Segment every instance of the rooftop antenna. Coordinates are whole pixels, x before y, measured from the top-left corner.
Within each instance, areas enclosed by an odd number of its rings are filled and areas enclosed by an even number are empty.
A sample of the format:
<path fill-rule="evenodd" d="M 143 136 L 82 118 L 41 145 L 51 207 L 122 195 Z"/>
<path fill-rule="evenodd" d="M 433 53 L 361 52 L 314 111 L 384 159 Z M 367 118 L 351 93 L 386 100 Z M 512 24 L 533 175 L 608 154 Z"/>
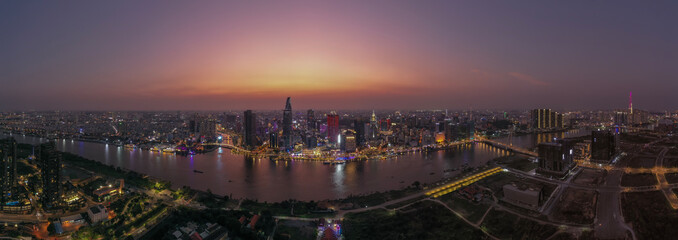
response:
<path fill-rule="evenodd" d="M 633 110 L 632 99 L 632 92 L 630 92 L 629 95 L 629 106 L 630 114 L 633 114 Z"/>

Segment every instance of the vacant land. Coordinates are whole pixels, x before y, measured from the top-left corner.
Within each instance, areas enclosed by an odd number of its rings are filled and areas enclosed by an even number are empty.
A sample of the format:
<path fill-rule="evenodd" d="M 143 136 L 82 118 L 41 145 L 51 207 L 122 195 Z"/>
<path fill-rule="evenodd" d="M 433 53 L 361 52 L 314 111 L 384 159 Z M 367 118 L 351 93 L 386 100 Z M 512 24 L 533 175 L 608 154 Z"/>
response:
<path fill-rule="evenodd" d="M 578 184 L 583 184 L 595 186 L 601 185 L 605 180 L 606 175 L 607 177 L 607 173 L 605 170 L 589 169 L 584 169 L 573 181 Z"/>
<path fill-rule="evenodd" d="M 276 229 L 274 239 L 287 240 L 285 239 L 293 240 L 312 240 L 316 239 L 317 235 L 316 231 L 317 231 L 316 225 L 314 222 L 306 221 L 280 220 Z"/>
<path fill-rule="evenodd" d="M 583 231 L 582 233 L 578 234 L 578 236 L 574 234 L 566 232 L 562 232 L 554 235 L 554 236 L 548 239 L 552 240 L 591 240 L 595 239 L 593 235 L 594 235 L 592 231 Z"/>
<path fill-rule="evenodd" d="M 667 178 L 668 183 L 672 184 L 674 183 L 678 183 L 678 173 L 667 173 L 666 175 L 665 173 L 666 180 Z"/>
<path fill-rule="evenodd" d="M 669 167 L 674 168 L 678 167 L 678 157 L 668 157 L 668 156 L 664 158 L 663 165 L 665 167 Z"/>
<path fill-rule="evenodd" d="M 462 198 L 455 193 L 449 194 L 443 196 L 438 199 L 442 201 L 449 207 L 453 209 L 459 213 L 465 218 L 474 223 L 478 222 L 482 217 L 490 206 L 488 203 L 482 203 L 484 202 L 476 203 L 472 202 L 466 199 Z"/>
<path fill-rule="evenodd" d="M 516 215 L 503 211 L 492 209 L 481 225 L 487 231 L 494 236 L 503 239 L 546 239 L 558 230 L 555 226 L 539 224 L 539 223 L 528 219 L 522 218 Z"/>
<path fill-rule="evenodd" d="M 678 148 L 672 148 L 667 152 L 667 156 L 676 157 L 678 157 Z M 672 145 L 674 146 L 678 146 L 678 144 L 674 144 L 676 145 Z"/>
<path fill-rule="evenodd" d="M 523 183 L 542 187 L 544 192 L 544 196 L 550 196 L 557 187 L 557 185 L 535 180 L 525 178 L 515 174 L 506 172 L 502 172 L 483 179 L 477 182 L 477 184 L 490 188 L 498 199 L 503 198 L 503 186 L 507 184 L 511 184 L 512 182 Z"/>
<path fill-rule="evenodd" d="M 671 209 L 664 196 L 660 191 L 650 191 L 652 192 L 622 193 L 622 208 L 625 220 L 631 224 L 638 239 L 675 239 L 675 236 L 678 236 L 678 228 L 674 227 L 675 223 L 678 222 L 678 211 Z"/>
<path fill-rule="evenodd" d="M 636 156 L 632 158 L 629 161 L 627 166 L 633 168 L 653 168 L 655 165 L 656 157 L 640 156 Z"/>
<path fill-rule="evenodd" d="M 538 164 L 531 161 L 530 161 L 528 156 L 520 154 L 521 155 L 511 154 L 513 155 L 496 158 L 495 161 L 499 164 L 505 165 L 510 168 L 516 169 L 521 171 L 528 172 L 536 168 Z"/>
<path fill-rule="evenodd" d="M 627 187 L 633 187 L 648 186 L 655 185 L 658 183 L 655 175 L 653 174 L 648 173 L 645 173 L 641 174 L 625 174 L 622 176 L 621 185 Z"/>
<path fill-rule="evenodd" d="M 414 204 L 403 211 L 398 211 L 376 210 L 346 215 L 343 224 L 344 235 L 345 239 L 444 239 L 486 239 L 487 237 L 482 231 L 474 228 L 466 223 L 440 204 L 429 201 L 425 201 Z"/>
<path fill-rule="evenodd" d="M 636 134 L 621 134 L 621 139 L 619 139 L 623 142 L 637 144 L 644 144 L 649 143 L 655 140 L 657 138 L 653 136 L 642 135 Z"/>
<path fill-rule="evenodd" d="M 597 192 L 592 190 L 575 189 L 569 188 L 565 190 L 565 191 L 560 201 L 557 203 L 552 215 L 553 218 L 559 221 L 564 222 L 582 224 L 592 224 L 595 217 L 595 210 L 597 199 Z"/>

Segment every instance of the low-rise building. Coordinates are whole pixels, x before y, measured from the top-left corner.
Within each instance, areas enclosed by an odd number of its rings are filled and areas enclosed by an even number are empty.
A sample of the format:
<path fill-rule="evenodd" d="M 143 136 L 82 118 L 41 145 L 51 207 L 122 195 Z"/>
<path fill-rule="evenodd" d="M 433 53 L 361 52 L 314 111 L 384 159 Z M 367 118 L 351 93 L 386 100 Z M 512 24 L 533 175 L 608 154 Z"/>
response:
<path fill-rule="evenodd" d="M 535 209 L 539 207 L 541 202 L 543 198 L 543 189 L 540 187 L 529 187 L 524 185 L 520 186 L 520 187 L 514 184 L 508 184 L 503 186 L 503 190 L 504 196 L 503 200 L 514 205 L 530 209 Z"/>
<path fill-rule="evenodd" d="M 100 222 L 108 219 L 108 213 L 106 209 L 103 205 L 97 205 L 89 208 L 87 213 L 92 223 L 92 224 Z"/>

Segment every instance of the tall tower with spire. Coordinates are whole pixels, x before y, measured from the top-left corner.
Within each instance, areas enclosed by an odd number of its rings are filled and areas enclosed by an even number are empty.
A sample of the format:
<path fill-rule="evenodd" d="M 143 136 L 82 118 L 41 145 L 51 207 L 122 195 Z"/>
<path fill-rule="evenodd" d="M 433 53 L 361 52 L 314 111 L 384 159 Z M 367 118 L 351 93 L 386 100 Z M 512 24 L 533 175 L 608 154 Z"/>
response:
<path fill-rule="evenodd" d="M 289 149 L 291 148 L 293 143 L 292 138 L 292 109 L 290 100 L 289 96 L 287 99 L 285 108 L 283 112 L 283 145 L 285 149 Z"/>
<path fill-rule="evenodd" d="M 372 125 L 375 125 L 377 121 L 376 115 L 374 109 L 371 117 L 370 122 Z"/>
<path fill-rule="evenodd" d="M 629 95 L 629 108 L 630 114 L 633 114 L 633 110 L 632 99 L 632 92 L 630 92 Z"/>

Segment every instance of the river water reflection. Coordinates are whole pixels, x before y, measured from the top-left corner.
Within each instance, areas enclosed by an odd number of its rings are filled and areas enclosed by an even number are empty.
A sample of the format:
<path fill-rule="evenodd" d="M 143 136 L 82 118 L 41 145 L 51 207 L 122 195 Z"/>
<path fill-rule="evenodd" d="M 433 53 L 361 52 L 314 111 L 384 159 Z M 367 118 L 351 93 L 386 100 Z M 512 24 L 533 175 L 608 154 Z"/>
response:
<path fill-rule="evenodd" d="M 396 189 L 410 185 L 414 182 L 430 183 L 459 173 L 459 171 L 448 171 L 467 164 L 471 167 L 479 166 L 494 158 L 508 154 L 508 152 L 480 143 L 461 145 L 451 149 L 426 153 L 418 152 L 401 155 L 392 159 L 355 162 L 337 165 L 327 165 L 317 162 L 274 162 L 267 159 L 254 159 L 235 154 L 225 148 L 204 154 L 185 156 L 147 151 L 126 149 L 114 145 L 59 139 L 56 144 L 59 150 L 72 153 L 110 165 L 127 169 L 171 181 L 174 187 L 188 186 L 195 189 L 204 190 L 208 189 L 217 194 L 228 195 L 238 198 L 243 197 L 265 201 L 279 201 L 288 199 L 309 200 L 317 200 L 343 198 L 351 195 Z M 17 141 L 23 143 L 36 144 L 47 141 L 46 139 L 14 134 Z M 514 143 L 530 144 L 530 135 L 513 138 Z M 195 173 L 195 169 L 204 173 Z"/>

